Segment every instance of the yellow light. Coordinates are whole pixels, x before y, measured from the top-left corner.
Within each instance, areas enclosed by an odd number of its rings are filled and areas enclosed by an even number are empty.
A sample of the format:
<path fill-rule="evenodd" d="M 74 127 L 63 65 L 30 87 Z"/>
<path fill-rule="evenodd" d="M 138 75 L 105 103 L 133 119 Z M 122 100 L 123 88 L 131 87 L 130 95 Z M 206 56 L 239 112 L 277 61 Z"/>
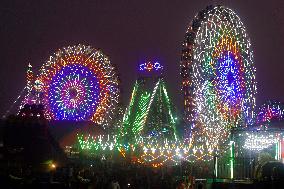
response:
<path fill-rule="evenodd" d="M 55 169 L 56 167 L 57 166 L 53 163 L 50 165 L 52 169 Z"/>

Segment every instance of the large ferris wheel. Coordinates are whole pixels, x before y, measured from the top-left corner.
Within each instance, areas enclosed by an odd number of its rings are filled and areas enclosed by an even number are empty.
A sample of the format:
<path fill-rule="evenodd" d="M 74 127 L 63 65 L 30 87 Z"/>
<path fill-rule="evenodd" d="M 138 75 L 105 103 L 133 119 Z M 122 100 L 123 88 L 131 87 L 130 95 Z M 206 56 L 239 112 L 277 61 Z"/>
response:
<path fill-rule="evenodd" d="M 186 134 L 190 135 L 192 141 L 199 143 L 201 141 L 207 141 L 207 149 L 216 149 L 220 141 L 224 141 L 228 135 L 228 129 L 234 127 L 245 126 L 252 123 L 254 116 L 256 88 L 255 68 L 253 61 L 253 54 L 250 42 L 244 26 L 239 17 L 230 9 L 220 6 L 209 6 L 204 10 L 200 11 L 195 17 L 188 28 L 183 43 L 181 62 L 182 90 L 184 97 L 184 111 L 185 119 L 189 124 Z M 201 145 L 200 149 L 205 149 Z"/>
<path fill-rule="evenodd" d="M 72 120 L 76 121 L 85 120 L 89 120 L 104 126 L 108 124 L 115 114 L 119 98 L 119 80 L 114 66 L 112 66 L 108 57 L 103 54 L 101 50 L 95 49 L 90 46 L 78 45 L 61 48 L 56 52 L 55 52 L 41 68 L 40 73 L 35 82 L 35 87 L 37 91 L 40 91 L 40 103 L 45 104 L 45 114 L 47 118 L 58 120 Z"/>

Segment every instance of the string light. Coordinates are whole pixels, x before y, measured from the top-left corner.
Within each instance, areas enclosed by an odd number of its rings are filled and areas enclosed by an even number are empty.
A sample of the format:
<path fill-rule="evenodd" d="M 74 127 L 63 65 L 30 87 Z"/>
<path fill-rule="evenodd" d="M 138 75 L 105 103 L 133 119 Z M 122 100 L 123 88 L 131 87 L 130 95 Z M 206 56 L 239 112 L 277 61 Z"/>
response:
<path fill-rule="evenodd" d="M 104 135 L 94 136 L 81 134 L 77 134 L 77 139 L 81 150 L 90 152 L 98 155 L 110 153 L 111 154 L 118 152 L 120 154 L 125 158 L 127 154 L 132 154 L 132 158 L 135 157 L 136 161 L 139 163 L 152 166 L 154 167 L 166 165 L 172 165 L 177 164 L 183 161 L 193 162 L 197 160 L 203 160 L 207 161 L 206 156 L 199 154 L 203 154 L 201 149 L 195 148 L 191 150 L 187 141 L 179 140 L 173 140 L 163 139 L 155 137 L 148 137 L 136 136 L 131 142 L 125 143 L 120 141 L 120 137 L 116 135 Z"/>
<path fill-rule="evenodd" d="M 271 146 L 275 144 L 279 141 L 279 137 L 278 134 L 271 134 L 265 133 L 267 134 L 250 133 L 246 133 L 246 137 L 244 147 L 246 149 L 248 149 L 252 151 L 260 151 Z"/>
<path fill-rule="evenodd" d="M 26 74 L 26 81 L 27 81 L 25 89 L 25 95 L 23 99 L 19 108 L 20 111 L 24 106 L 26 104 L 30 104 L 28 105 L 34 104 L 34 100 L 32 92 L 33 90 L 34 75 L 32 70 L 32 66 L 29 62 Z"/>

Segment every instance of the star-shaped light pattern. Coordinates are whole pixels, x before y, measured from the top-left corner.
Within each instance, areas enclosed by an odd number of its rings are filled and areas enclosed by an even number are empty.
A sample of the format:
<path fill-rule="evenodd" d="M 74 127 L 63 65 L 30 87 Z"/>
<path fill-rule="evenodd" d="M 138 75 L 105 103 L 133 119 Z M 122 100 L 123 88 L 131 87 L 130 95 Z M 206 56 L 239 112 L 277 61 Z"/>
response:
<path fill-rule="evenodd" d="M 76 64 L 72 65 L 63 67 L 59 73 L 54 76 L 50 85 L 48 93 L 48 100 L 51 109 L 54 113 L 55 119 L 62 120 L 86 120 L 90 119 L 95 112 L 97 108 L 99 101 L 99 96 L 100 90 L 98 81 L 96 77 L 89 68 Z"/>

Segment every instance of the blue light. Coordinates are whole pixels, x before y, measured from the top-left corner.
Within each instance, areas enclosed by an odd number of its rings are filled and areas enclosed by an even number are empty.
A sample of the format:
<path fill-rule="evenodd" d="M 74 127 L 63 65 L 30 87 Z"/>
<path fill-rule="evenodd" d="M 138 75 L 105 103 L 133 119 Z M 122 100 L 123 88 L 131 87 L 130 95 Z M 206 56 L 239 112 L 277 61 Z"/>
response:
<path fill-rule="evenodd" d="M 50 105 L 50 109 L 54 115 L 54 119 L 59 120 L 83 120 L 90 119 L 93 114 L 96 110 L 99 103 L 100 86 L 98 81 L 96 77 L 90 69 L 86 67 L 76 64 L 70 65 L 64 67 L 53 77 L 49 87 L 48 96 L 48 104 Z"/>
<path fill-rule="evenodd" d="M 163 67 L 159 62 L 151 63 L 153 62 L 144 62 L 146 63 L 141 63 L 139 66 L 139 71 L 145 71 L 149 72 L 156 71 L 162 71 Z"/>
<path fill-rule="evenodd" d="M 223 51 L 223 56 L 218 59 L 217 64 L 216 77 L 217 75 L 215 82 L 218 84 L 216 85 L 218 94 L 221 98 L 223 104 L 224 103 L 228 106 L 233 107 L 241 102 L 241 100 L 244 94 L 244 90 L 242 88 L 242 75 L 240 67 L 240 64 L 233 53 L 229 51 L 225 51 L 224 53 Z"/>
<path fill-rule="evenodd" d="M 163 69 L 163 65 L 162 67 L 161 64 L 159 62 L 155 62 L 154 65 L 154 67 L 156 71 L 161 70 Z"/>

